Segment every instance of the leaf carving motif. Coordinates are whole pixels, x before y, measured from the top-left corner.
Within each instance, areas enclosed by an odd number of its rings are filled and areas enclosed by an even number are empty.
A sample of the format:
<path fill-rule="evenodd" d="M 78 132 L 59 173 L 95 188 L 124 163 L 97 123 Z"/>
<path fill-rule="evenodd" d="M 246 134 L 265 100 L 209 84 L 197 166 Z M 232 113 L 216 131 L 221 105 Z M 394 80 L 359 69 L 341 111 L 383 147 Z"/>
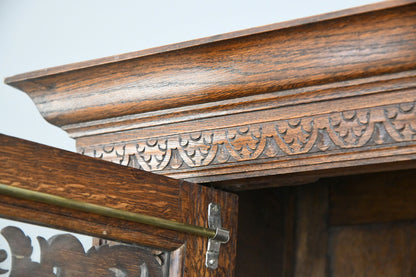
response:
<path fill-rule="evenodd" d="M 164 168 L 167 163 L 163 161 L 165 161 L 166 155 L 170 155 L 170 151 L 167 151 L 167 139 L 149 139 L 143 142 L 138 142 L 136 147 L 137 151 L 138 159 L 141 166 L 146 170 L 159 170 Z"/>
<path fill-rule="evenodd" d="M 316 139 L 317 133 L 315 128 L 313 128 L 313 118 L 307 118 L 303 119 L 299 118 L 285 121 L 278 122 L 276 125 L 277 134 L 279 139 L 277 141 L 280 147 L 288 154 L 297 154 L 304 153 L 310 150 L 312 146 Z"/>
<path fill-rule="evenodd" d="M 127 164 L 126 160 L 133 160 L 129 155 L 137 156 L 138 162 L 143 169 L 155 171 L 166 170 L 179 170 L 183 168 L 211 166 L 211 165 L 252 160 L 271 159 L 289 155 L 312 154 L 318 152 L 326 152 L 341 149 L 355 148 L 399 142 L 416 140 L 416 107 L 415 102 L 410 102 L 365 109 L 351 110 L 320 115 L 268 122 L 223 129 L 211 130 L 151 139 L 134 141 L 130 143 L 109 146 L 113 149 L 111 153 L 106 150 L 98 150 L 93 147 L 82 149 L 86 155 L 96 156 L 99 152 L 102 158 L 120 163 Z M 137 151 L 132 150 L 132 145 L 137 145 Z"/>
<path fill-rule="evenodd" d="M 191 166 L 200 166 L 204 164 L 208 164 L 212 159 L 214 155 L 210 155 L 212 152 L 212 148 L 216 146 L 213 143 L 213 133 L 205 133 L 199 132 L 201 133 L 195 133 L 187 134 L 178 137 L 179 147 L 181 154 L 182 152 L 182 157 L 186 159 L 187 164 Z"/>
<path fill-rule="evenodd" d="M 257 156 L 262 152 L 258 149 L 263 150 L 265 142 L 262 136 L 262 130 L 261 126 L 255 127 L 244 126 L 242 127 L 226 130 L 226 134 L 227 144 L 229 151 L 237 160 L 246 160 Z"/>
<path fill-rule="evenodd" d="M 368 140 L 372 132 L 372 127 L 369 123 L 370 112 L 366 110 L 361 110 L 359 111 L 349 111 L 338 113 L 333 113 L 329 118 L 330 126 L 329 130 L 332 135 L 331 137 L 336 144 L 342 147 L 346 148 L 355 147 L 359 147 L 365 144 Z"/>
<path fill-rule="evenodd" d="M 401 104 L 395 107 L 389 107 L 384 110 L 386 120 L 385 125 L 387 130 L 392 137 L 397 141 L 407 141 L 412 140 L 416 138 L 416 121 L 412 120 L 416 115 L 415 101 L 414 103 L 409 103 Z"/>
<path fill-rule="evenodd" d="M 111 145 L 107 145 L 102 147 L 103 148 L 94 149 L 93 153 L 93 157 L 102 159 L 110 161 L 115 163 L 122 164 L 125 162 L 125 152 L 126 145 L 122 145 L 112 144 Z"/>

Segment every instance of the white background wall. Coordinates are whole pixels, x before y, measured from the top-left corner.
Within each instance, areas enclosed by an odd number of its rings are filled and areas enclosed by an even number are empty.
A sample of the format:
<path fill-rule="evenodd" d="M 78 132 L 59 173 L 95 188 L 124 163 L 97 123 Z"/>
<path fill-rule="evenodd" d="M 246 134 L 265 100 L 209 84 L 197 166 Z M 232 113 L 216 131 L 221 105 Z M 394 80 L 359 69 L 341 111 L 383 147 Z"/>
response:
<path fill-rule="evenodd" d="M 372 0 L 269 0 L 235 0 L 231 1 L 221 0 L 198 1 L 194 0 L 157 1 L 153 0 L 140 1 L 128 0 L 0 0 L 0 79 L 17 74 L 39 69 L 134 51 L 167 44 L 268 24 L 309 16 L 376 2 Z M 11 135 L 75 152 L 74 142 L 65 132 L 43 120 L 31 100 L 22 92 L 7 86 L 0 82 L 0 133 Z M 0 221 L 0 229 L 9 223 Z M 0 248 L 6 247 L 0 240 Z"/>

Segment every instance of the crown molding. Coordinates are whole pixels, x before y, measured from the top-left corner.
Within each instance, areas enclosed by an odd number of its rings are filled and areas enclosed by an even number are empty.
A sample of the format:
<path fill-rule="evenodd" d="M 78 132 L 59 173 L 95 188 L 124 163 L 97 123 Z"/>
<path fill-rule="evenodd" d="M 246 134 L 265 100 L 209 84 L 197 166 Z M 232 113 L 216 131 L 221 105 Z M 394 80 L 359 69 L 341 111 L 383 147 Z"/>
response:
<path fill-rule="evenodd" d="M 173 177 L 198 182 L 216 182 L 271 175 L 301 174 L 329 170 L 341 173 L 347 169 L 376 164 L 403 164 L 416 158 L 416 50 L 416 5 L 414 1 L 389 1 L 349 10 L 266 26 L 168 46 L 18 75 L 6 79 L 6 83 L 24 91 L 32 98 L 45 119 L 67 131 L 77 142 L 78 152 Z"/>

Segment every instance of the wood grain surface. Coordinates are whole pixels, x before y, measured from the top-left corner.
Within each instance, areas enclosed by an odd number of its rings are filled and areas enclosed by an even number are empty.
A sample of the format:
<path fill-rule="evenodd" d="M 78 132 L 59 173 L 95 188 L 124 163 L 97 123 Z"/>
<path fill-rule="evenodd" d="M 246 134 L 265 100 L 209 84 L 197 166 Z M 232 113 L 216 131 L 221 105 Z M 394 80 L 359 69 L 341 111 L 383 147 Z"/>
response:
<path fill-rule="evenodd" d="M 163 52 L 172 51 L 184 48 L 231 39 L 254 34 L 306 24 L 355 14 L 366 13 L 389 8 L 407 4 L 414 3 L 414 0 L 395 0 L 393 1 L 385 1 L 381 2 L 329 13 L 283 22 L 267 25 L 229 33 L 177 43 L 129 53 L 82 62 L 49 68 L 22 74 L 7 78 L 8 81 L 15 82 L 27 79 L 37 78 L 62 73 L 69 71 L 78 70 L 86 67 L 102 65 L 119 62 L 124 60 L 138 58 Z"/>
<path fill-rule="evenodd" d="M 415 222 L 393 225 L 388 224 L 372 226 L 350 226 L 342 228 L 337 228 L 332 231 L 331 240 L 331 253 L 330 264 L 331 276 L 355 276 L 359 277 L 364 276 L 416 276 L 416 266 L 414 259 L 416 256 L 416 243 L 414 239 L 416 232 L 416 226 Z"/>
<path fill-rule="evenodd" d="M 277 188 L 252 191 L 243 191 L 239 192 L 239 231 L 237 243 L 237 253 L 236 276 L 242 277 L 257 276 L 277 276 L 288 277 L 295 276 L 293 272 L 295 242 L 296 206 L 296 194 L 295 187 L 289 187 L 287 188 Z"/>
<path fill-rule="evenodd" d="M 215 201 L 221 205 L 224 227 L 231 230 L 232 237 L 230 243 L 223 246 L 218 271 L 207 270 L 204 265 L 206 244 L 206 239 L 165 230 L 125 221 L 18 199 L 12 197 L 0 196 L 0 213 L 3 217 L 119 241 L 128 242 L 167 250 L 186 249 L 184 267 L 181 271 L 189 273 L 184 276 L 233 276 L 236 241 L 237 199 L 235 195 L 177 180 L 95 159 L 6 136 L 0 135 L 0 179 L 1 183 L 101 205 L 203 226 L 207 226 L 207 208 L 209 203 Z M 198 272 L 194 269 L 197 264 Z"/>
<path fill-rule="evenodd" d="M 327 262 L 328 248 L 328 240 L 329 236 L 328 231 L 327 218 L 329 210 L 328 201 L 328 189 L 326 184 L 311 184 L 310 185 L 301 187 L 298 190 L 297 207 L 296 232 L 295 265 L 294 276 L 314 276 L 319 277 L 324 276 L 328 276 Z"/>
<path fill-rule="evenodd" d="M 26 92 L 47 120 L 65 130 L 76 139 L 78 152 L 117 163 L 193 182 L 207 183 L 274 175 L 306 174 L 331 170 L 338 170 L 337 175 L 364 166 L 411 163 L 416 157 L 416 24 L 416 3 L 412 1 L 391 1 L 349 10 L 180 44 L 20 75 L 6 79 L 7 83 Z M 232 184 L 227 189 L 237 189 Z"/>
<path fill-rule="evenodd" d="M 379 224 L 389 222 L 393 222 L 408 221 L 416 219 L 416 190 L 414 189 L 416 181 L 416 170 L 409 170 L 397 172 L 383 172 L 376 175 L 361 175 L 345 177 L 337 181 L 334 185 L 330 186 L 330 204 L 331 208 L 329 216 L 329 224 L 334 225 Z"/>

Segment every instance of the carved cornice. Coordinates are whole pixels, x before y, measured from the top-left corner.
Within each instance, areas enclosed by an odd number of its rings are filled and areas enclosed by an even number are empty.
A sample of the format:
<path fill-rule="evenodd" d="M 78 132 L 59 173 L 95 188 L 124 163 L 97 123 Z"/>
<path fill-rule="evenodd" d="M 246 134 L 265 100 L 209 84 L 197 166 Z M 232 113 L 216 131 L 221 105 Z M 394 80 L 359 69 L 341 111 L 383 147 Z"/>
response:
<path fill-rule="evenodd" d="M 400 163 L 416 160 L 415 114 L 416 52 L 416 2 L 399 0 L 354 9 L 170 46 L 20 75 L 8 78 L 6 82 L 28 93 L 46 119 L 65 130 L 76 139 L 78 151 L 87 155 L 142 169 L 196 182 L 212 182 L 270 175 L 301 174 L 330 169 L 339 174 L 348 169 L 369 165 Z"/>

